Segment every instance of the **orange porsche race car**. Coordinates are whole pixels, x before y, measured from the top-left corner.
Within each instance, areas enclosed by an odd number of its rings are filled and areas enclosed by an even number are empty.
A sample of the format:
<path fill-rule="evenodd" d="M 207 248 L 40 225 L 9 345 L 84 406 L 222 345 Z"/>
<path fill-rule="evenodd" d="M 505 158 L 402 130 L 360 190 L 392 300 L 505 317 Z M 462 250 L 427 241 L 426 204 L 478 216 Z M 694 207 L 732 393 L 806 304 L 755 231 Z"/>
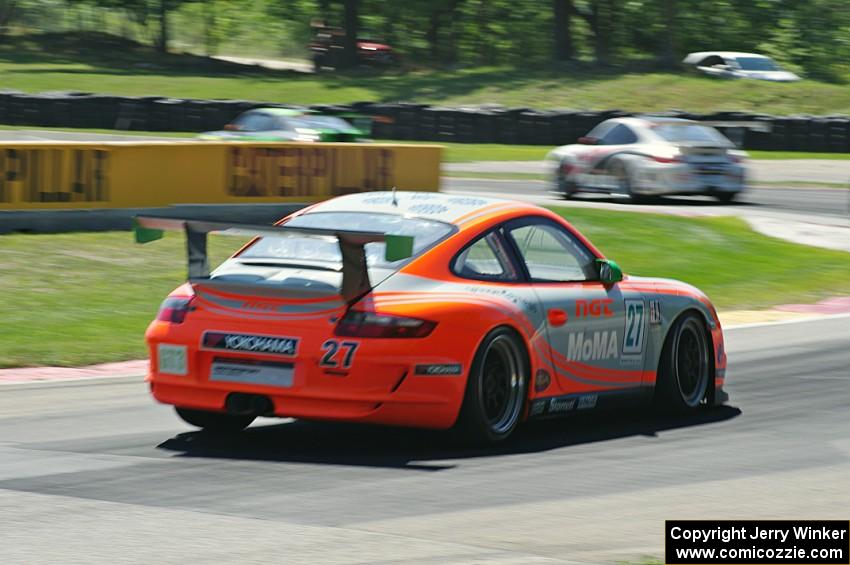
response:
<path fill-rule="evenodd" d="M 262 415 L 460 430 L 468 439 L 489 444 L 506 439 L 523 420 L 597 408 L 619 401 L 656 400 L 661 406 L 681 412 L 722 403 L 726 364 L 723 337 L 716 311 L 702 292 L 682 282 L 626 276 L 563 218 L 548 210 L 522 202 L 432 193 L 382 192 L 346 195 L 304 208 L 273 226 L 235 224 L 152 217 L 137 217 L 136 237 L 140 243 L 160 238 L 165 228 L 186 231 L 190 280 L 170 294 L 146 332 L 151 361 L 148 379 L 154 398 L 172 406 L 187 423 L 213 431 L 240 431 Z M 210 232 L 254 237 L 243 249 L 210 273 L 205 243 Z"/>

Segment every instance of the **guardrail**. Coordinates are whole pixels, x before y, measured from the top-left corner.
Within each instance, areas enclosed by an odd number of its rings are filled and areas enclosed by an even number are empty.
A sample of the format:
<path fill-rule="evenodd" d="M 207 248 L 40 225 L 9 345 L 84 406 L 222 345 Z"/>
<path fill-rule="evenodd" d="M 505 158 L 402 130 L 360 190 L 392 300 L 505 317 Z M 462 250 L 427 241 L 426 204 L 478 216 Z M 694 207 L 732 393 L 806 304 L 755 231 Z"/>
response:
<path fill-rule="evenodd" d="M 368 190 L 409 189 L 435 191 L 439 189 L 441 146 L 419 145 L 324 143 L 320 144 L 278 143 L 166 142 L 164 141 L 99 143 L 11 142 L 0 143 L 0 210 L 119 208 L 157 207 L 178 204 L 253 204 L 319 201 L 337 195 Z"/>
<path fill-rule="evenodd" d="M 427 141 L 559 145 L 573 142 L 604 119 L 631 114 L 620 110 L 590 111 L 560 110 L 539 110 L 528 108 L 507 108 L 493 105 L 464 108 L 454 108 L 411 103 L 386 103 L 357 102 L 347 105 L 315 105 L 310 107 L 330 114 L 359 113 L 380 117 L 373 126 L 375 138 Z M 281 104 L 242 100 L 205 100 L 158 97 L 124 97 L 75 92 L 51 92 L 36 94 L 7 90 L 0 92 L 0 123 L 15 125 L 138 130 L 199 132 L 219 129 L 241 112 L 261 106 L 286 107 Z M 719 126 L 746 149 L 850 152 L 850 117 L 845 115 L 815 116 L 804 115 L 782 116 L 744 112 L 720 112 L 700 114 L 676 110 L 662 113 L 671 116 L 721 123 L 767 124 L 767 128 Z"/>

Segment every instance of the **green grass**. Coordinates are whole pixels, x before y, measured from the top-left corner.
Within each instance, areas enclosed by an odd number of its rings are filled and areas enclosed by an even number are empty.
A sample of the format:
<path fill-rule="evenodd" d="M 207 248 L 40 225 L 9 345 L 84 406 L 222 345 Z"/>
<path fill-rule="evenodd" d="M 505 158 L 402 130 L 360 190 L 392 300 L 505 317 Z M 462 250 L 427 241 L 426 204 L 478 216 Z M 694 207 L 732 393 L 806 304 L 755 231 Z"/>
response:
<path fill-rule="evenodd" d="M 185 279 L 185 251 L 182 238 L 176 235 L 142 247 L 132 243 L 129 231 L 48 235 L 17 234 L 0 236 L 0 285 L 7 300 L 0 301 L 0 367 L 43 365 L 73 366 L 144 357 L 143 332 L 166 294 Z M 702 288 L 721 309 L 758 308 L 788 302 L 811 302 L 832 295 L 850 294 L 850 254 L 793 244 L 756 234 L 737 218 L 684 218 L 638 213 L 562 208 L 558 210 L 594 241 L 606 255 L 618 261 L 627 273 L 678 278 Z M 212 238 L 211 245 L 212 262 L 220 261 L 241 242 L 233 238 Z"/>
<path fill-rule="evenodd" d="M 6 37 L 0 47 L 0 82 L 5 87 L 31 92 L 68 89 L 125 95 L 159 95 L 176 97 L 253 99 L 291 103 L 344 103 L 360 100 L 385 101 L 414 101 L 452 105 L 490 103 L 519 107 L 588 109 L 613 109 L 648 112 L 679 108 L 697 112 L 720 110 L 747 110 L 779 114 L 811 113 L 816 114 L 850 113 L 850 90 L 845 86 L 806 80 L 788 85 L 762 81 L 730 81 L 677 73 L 629 72 L 623 69 L 598 70 L 549 68 L 542 69 L 493 67 L 461 69 L 377 72 L 373 70 L 315 75 L 242 66 L 188 54 L 160 55 L 150 48 L 121 38 L 95 33 L 79 33 Z"/>
<path fill-rule="evenodd" d="M 483 172 L 471 171 L 443 171 L 440 176 L 453 178 L 480 179 L 513 180 L 532 180 L 539 181 L 546 180 L 547 175 L 538 173 Z"/>
<path fill-rule="evenodd" d="M 0 285 L 5 300 L 0 300 L 0 367 L 40 365 L 61 365 L 74 366 L 144 357 L 143 334 L 147 324 L 154 316 L 162 299 L 185 278 L 186 267 L 185 248 L 181 237 L 167 237 L 162 241 L 145 245 L 133 244 L 131 232 L 104 232 L 49 235 L 0 235 Z M 237 238 L 211 238 L 210 253 L 220 262 L 238 246 Z"/>
<path fill-rule="evenodd" d="M 68 128 L 50 127 L 34 126 L 6 125 L 0 124 L 0 130 L 17 130 L 48 131 L 78 133 L 105 134 L 114 135 L 129 135 L 141 137 L 163 137 L 186 138 L 194 137 L 198 135 L 197 133 L 183 132 L 165 132 L 118 130 L 89 128 Z"/>
<path fill-rule="evenodd" d="M 398 143 L 413 144 L 438 144 L 445 147 L 443 154 L 443 162 L 501 161 L 532 161 L 543 160 L 548 152 L 552 150 L 551 146 L 493 144 L 456 143 L 434 142 L 397 141 Z"/>
<path fill-rule="evenodd" d="M 734 217 L 700 218 L 684 218 L 642 213 L 600 211 L 574 208 L 558 208 L 558 212 L 562 214 L 594 242 L 606 256 L 616 260 L 626 272 L 637 275 L 667 277 L 685 281 L 702 289 L 720 309 L 764 308 L 783 303 L 811 303 L 829 296 L 850 294 L 850 253 L 814 248 L 760 235 L 751 230 L 742 219 Z"/>

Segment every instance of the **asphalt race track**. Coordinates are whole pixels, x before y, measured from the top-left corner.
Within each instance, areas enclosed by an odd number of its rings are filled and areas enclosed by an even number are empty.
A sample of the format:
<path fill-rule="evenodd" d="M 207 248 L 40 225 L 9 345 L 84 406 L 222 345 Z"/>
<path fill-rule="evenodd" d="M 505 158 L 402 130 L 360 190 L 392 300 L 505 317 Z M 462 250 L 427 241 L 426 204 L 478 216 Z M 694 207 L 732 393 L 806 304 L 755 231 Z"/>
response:
<path fill-rule="evenodd" d="M 710 197 L 672 197 L 660 199 L 650 205 L 673 205 L 683 208 L 706 212 L 742 215 L 758 212 L 775 212 L 792 213 L 803 216 L 850 217 L 850 190 L 833 188 L 750 188 L 731 205 L 722 205 Z M 507 198 L 513 198 L 525 196 L 543 203 L 556 205 L 564 201 L 549 193 L 549 184 L 541 181 L 482 179 L 443 178 L 442 189 L 454 192 L 487 193 Z M 569 203 L 622 203 L 624 210 L 640 208 L 645 206 L 629 204 L 622 198 L 586 193 L 581 193 Z"/>
<path fill-rule="evenodd" d="M 732 329 L 728 331 L 730 405 L 685 419 L 658 418 L 643 412 L 589 416 L 526 426 L 505 448 L 474 450 L 452 447 L 440 433 L 263 419 L 237 438 L 219 439 L 188 429 L 166 407 L 152 403 L 140 378 L 0 386 L 0 544 L 3 563 L 185 563 L 189 562 L 362 563 L 602 563 L 661 556 L 663 519 L 682 518 L 846 519 L 850 501 L 850 423 L 849 318 Z"/>

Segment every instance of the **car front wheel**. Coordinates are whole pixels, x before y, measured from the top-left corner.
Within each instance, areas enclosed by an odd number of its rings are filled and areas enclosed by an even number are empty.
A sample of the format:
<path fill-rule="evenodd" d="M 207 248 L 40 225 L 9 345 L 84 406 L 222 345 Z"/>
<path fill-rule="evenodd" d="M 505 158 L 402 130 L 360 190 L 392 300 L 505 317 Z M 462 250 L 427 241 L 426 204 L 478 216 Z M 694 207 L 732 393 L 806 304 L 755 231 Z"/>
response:
<path fill-rule="evenodd" d="M 656 385 L 656 400 L 662 409 L 676 413 L 685 413 L 699 407 L 706 395 L 711 369 L 711 348 L 709 344 L 708 333 L 700 316 L 695 313 L 687 313 L 675 321 L 669 332 L 663 348 L 659 368 L 658 381 Z"/>
<path fill-rule="evenodd" d="M 558 169 L 556 178 L 557 180 L 557 191 L 563 199 L 571 199 L 576 193 L 578 188 L 576 182 L 568 177 L 563 170 L 563 163 Z"/>
<path fill-rule="evenodd" d="M 465 441 L 476 444 L 495 444 L 508 438 L 519 423 L 527 396 L 528 368 L 527 354 L 523 343 L 513 330 L 503 327 L 492 331 L 485 337 L 476 354 L 468 376 L 464 400 L 455 429 Z"/>

